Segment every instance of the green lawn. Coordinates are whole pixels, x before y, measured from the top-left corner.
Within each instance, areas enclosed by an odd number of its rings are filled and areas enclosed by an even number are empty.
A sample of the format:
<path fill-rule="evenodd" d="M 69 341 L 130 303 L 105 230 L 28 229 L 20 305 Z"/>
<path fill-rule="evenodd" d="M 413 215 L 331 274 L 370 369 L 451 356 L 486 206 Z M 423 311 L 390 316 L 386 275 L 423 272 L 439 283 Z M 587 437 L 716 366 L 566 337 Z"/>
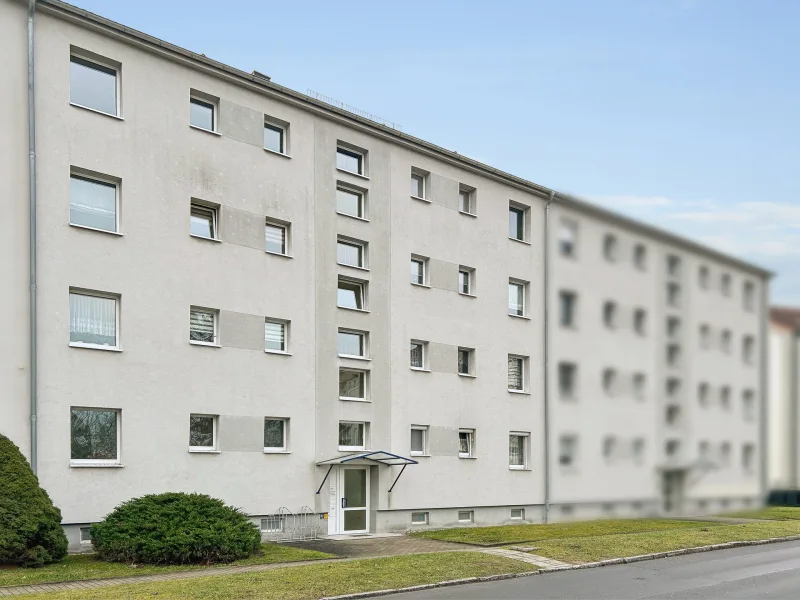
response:
<path fill-rule="evenodd" d="M 408 586 L 469 577 L 508 573 L 528 572 L 537 569 L 533 565 L 496 556 L 472 552 L 449 552 L 433 554 L 412 555 L 284 568 L 259 572 L 154 583 L 129 584 L 98 589 L 26 595 L 25 600 L 87 600 L 101 597 L 105 600 L 127 600 L 152 599 L 155 595 L 160 600 L 309 600 L 327 596 Z"/>
<path fill-rule="evenodd" d="M 153 566 L 146 565 L 134 566 L 123 563 L 106 562 L 98 560 L 94 554 L 83 554 L 79 555 L 70 555 L 60 562 L 36 569 L 21 568 L 17 567 L 9 568 L 0 567 L 0 586 L 24 585 L 50 582 L 123 577 L 134 575 L 166 573 L 180 571 L 215 568 L 195 565 Z M 335 557 L 325 553 L 275 544 L 262 544 L 262 553 L 230 564 L 237 565 L 264 564 L 328 558 Z"/>
<path fill-rule="evenodd" d="M 537 542 L 535 554 L 571 563 L 579 563 L 701 546 L 733 541 L 746 541 L 800 534 L 800 521 L 785 521 L 758 522 L 730 525 L 715 525 L 708 523 L 689 529 L 676 529 L 626 534 L 617 534 L 565 539 L 551 539 Z"/>
<path fill-rule="evenodd" d="M 410 535 L 432 539 L 485 546 L 524 543 L 557 538 L 597 536 L 616 534 L 627 534 L 639 532 L 695 528 L 702 526 L 717 526 L 713 524 L 700 522 L 662 519 L 621 519 L 548 524 L 544 525 L 513 525 L 489 527 L 474 527 L 416 532 Z"/>
<path fill-rule="evenodd" d="M 732 513 L 726 513 L 720 516 L 728 517 L 760 519 L 777 520 L 791 520 L 800 519 L 800 507 L 766 507 L 762 509 L 747 511 L 740 511 Z"/>

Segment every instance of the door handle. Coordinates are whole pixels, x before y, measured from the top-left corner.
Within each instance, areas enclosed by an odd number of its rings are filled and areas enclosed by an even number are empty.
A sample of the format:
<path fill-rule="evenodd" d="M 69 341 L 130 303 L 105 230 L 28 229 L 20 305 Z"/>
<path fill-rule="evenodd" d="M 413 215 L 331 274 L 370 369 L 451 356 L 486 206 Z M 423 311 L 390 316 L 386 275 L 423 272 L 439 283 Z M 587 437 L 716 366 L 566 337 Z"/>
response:
<path fill-rule="evenodd" d="M 344 497 L 342 497 L 341 503 L 341 507 L 344 508 L 348 507 L 347 506 L 347 499 Z"/>

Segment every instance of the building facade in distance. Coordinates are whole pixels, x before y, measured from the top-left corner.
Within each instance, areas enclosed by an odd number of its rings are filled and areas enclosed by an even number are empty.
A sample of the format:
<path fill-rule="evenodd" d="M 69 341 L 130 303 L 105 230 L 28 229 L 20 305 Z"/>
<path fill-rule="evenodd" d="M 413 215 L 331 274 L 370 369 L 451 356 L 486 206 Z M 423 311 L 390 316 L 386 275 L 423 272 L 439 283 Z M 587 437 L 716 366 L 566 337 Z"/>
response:
<path fill-rule="evenodd" d="M 55 0 L 38 1 L 35 18 L 36 288 L 38 335 L 29 335 L 27 5 L 15 0 L 0 0 L 0 27 L 9 83 L 0 96 L 5 134 L 0 142 L 0 165 L 6 186 L 0 361 L 2 432 L 21 446 L 62 513 L 74 549 L 80 548 L 84 528 L 130 497 L 165 491 L 205 492 L 242 508 L 268 532 L 282 528 L 281 509 L 313 512 L 325 534 L 613 516 L 690 513 L 758 505 L 765 492 L 762 419 L 769 272 L 512 175 L 272 83 L 259 73 L 247 74 Z"/>

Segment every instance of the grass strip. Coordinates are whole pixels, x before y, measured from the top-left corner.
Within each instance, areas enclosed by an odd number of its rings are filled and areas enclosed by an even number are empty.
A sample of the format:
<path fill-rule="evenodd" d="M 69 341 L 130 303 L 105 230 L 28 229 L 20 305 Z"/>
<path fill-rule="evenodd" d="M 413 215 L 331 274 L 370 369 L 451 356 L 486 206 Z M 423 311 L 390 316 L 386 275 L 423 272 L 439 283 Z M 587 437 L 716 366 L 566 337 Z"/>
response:
<path fill-rule="evenodd" d="M 796 520 L 800 519 L 800 507 L 766 507 L 762 509 L 746 511 L 740 511 L 732 513 L 726 513 L 720 516 L 724 517 L 745 518 L 775 520 Z"/>

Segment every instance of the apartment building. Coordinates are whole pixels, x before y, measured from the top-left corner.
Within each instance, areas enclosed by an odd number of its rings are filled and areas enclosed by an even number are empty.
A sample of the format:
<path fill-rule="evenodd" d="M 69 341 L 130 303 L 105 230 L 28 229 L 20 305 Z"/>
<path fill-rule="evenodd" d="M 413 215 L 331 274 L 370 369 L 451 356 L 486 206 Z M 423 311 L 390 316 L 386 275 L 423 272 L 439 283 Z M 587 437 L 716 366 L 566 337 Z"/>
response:
<path fill-rule="evenodd" d="M 87 526 L 130 497 L 164 491 L 202 491 L 244 509 L 268 534 L 283 527 L 282 512 L 312 512 L 327 535 L 609 516 L 685 513 L 757 505 L 764 496 L 763 405 L 769 276 L 763 269 L 512 175 L 275 84 L 260 73 L 247 74 L 55 0 L 35 3 L 33 104 L 28 104 L 28 6 L 15 0 L 0 0 L 0 27 L 9 83 L 0 93 L 6 135 L 0 141 L 0 161 L 8 198 L 4 234 L 0 383 L 5 391 L 0 429 L 22 448 L 61 511 L 74 550 L 87 541 Z M 35 292 L 35 335 L 29 330 L 31 290 Z M 29 114 L 35 125 L 35 146 L 29 154 Z M 35 190 L 29 184 L 29 157 L 35 157 Z M 31 230 L 37 261 L 28 261 Z"/>

